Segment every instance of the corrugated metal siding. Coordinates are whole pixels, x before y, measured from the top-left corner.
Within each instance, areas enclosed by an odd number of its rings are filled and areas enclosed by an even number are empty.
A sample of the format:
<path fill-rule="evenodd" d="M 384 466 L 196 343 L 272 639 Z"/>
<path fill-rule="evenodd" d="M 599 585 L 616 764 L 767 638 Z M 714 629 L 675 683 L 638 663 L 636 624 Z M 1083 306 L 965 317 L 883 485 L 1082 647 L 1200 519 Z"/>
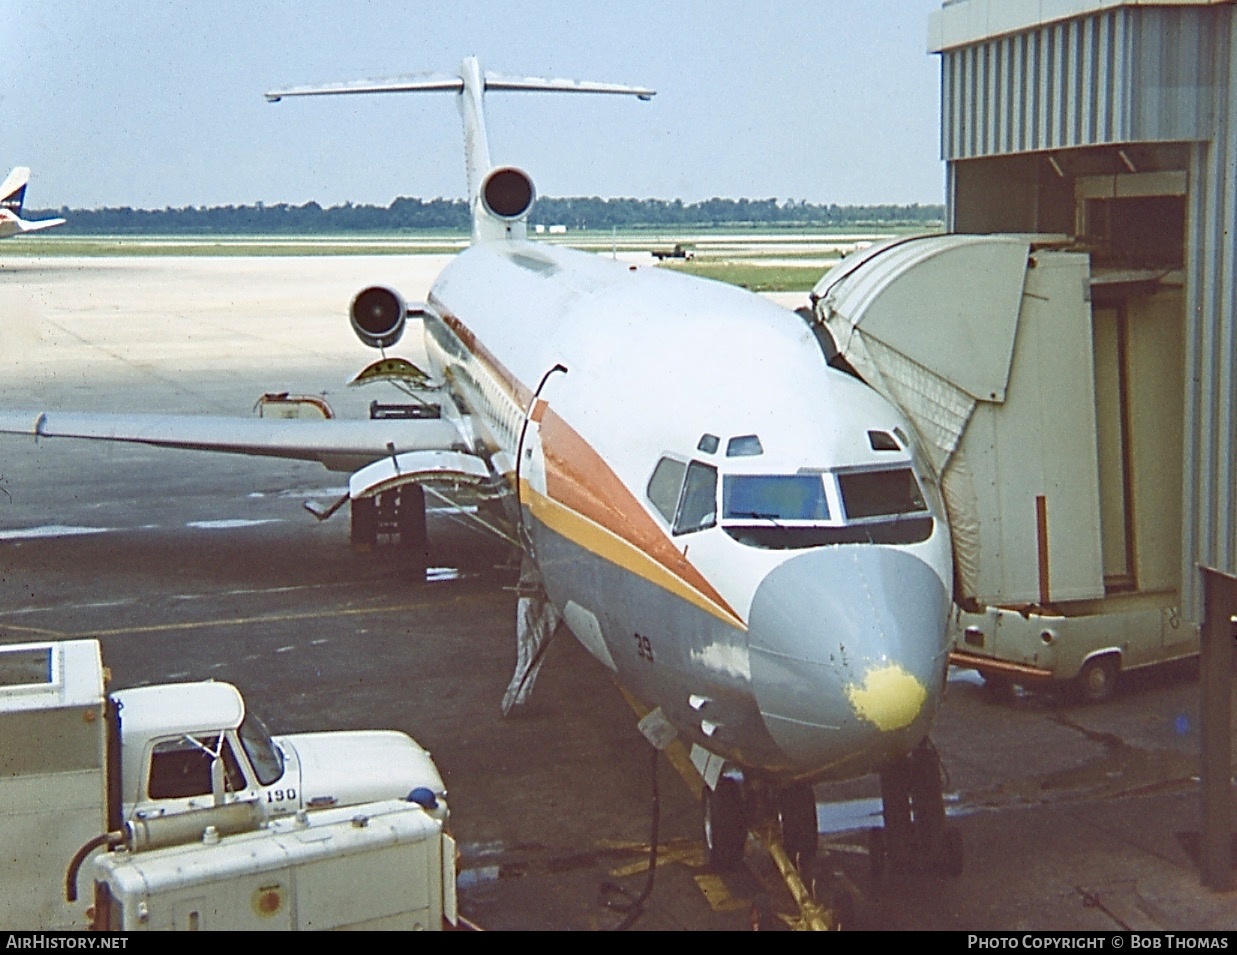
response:
<path fill-rule="evenodd" d="M 949 160 L 1014 153 L 1144 141 L 1175 141 L 1204 139 L 1210 137 L 1211 25 L 1221 8 L 1119 8 L 956 49 L 942 54 L 942 156 Z"/>
<path fill-rule="evenodd" d="M 1183 608 L 1194 622 L 1201 620 L 1201 583 L 1194 564 L 1200 563 L 1237 574 L 1237 503 L 1234 477 L 1237 472 L 1237 201 L 1237 37 L 1237 17 L 1226 7 L 1213 35 L 1217 96 L 1212 140 L 1192 147 L 1187 252 L 1185 464 Z"/>
<path fill-rule="evenodd" d="M 1140 7 L 1111 9 L 942 52 L 942 155 L 948 161 L 1026 152 L 1152 141 L 1192 142 L 1188 199 L 1182 606 L 1186 619 L 1197 624 L 1203 612 L 1199 562 L 1237 575 L 1237 251 L 1237 13 L 1231 3 L 1201 7 Z"/>

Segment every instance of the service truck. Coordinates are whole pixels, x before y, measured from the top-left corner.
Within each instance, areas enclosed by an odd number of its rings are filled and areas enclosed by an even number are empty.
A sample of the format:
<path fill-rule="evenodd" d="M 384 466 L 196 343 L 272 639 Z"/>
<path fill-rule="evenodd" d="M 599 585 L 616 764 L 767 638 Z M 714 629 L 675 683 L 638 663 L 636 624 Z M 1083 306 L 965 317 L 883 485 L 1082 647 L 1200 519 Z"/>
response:
<path fill-rule="evenodd" d="M 162 849 L 175 842 L 202 843 L 203 834 L 252 832 L 251 841 L 274 840 L 271 824 L 281 819 L 306 819 L 317 811 L 407 798 L 415 791 L 442 827 L 446 817 L 445 787 L 429 753 L 406 734 L 392 731 L 350 731 L 271 736 L 232 684 L 211 681 L 138 687 L 108 692 L 100 645 L 96 640 L 11 644 L 0 650 L 0 929 L 68 929 L 88 927 L 91 893 L 66 888 L 66 869 L 86 867 L 83 849 L 136 851 Z M 410 815 L 428 811 L 409 803 Z"/>

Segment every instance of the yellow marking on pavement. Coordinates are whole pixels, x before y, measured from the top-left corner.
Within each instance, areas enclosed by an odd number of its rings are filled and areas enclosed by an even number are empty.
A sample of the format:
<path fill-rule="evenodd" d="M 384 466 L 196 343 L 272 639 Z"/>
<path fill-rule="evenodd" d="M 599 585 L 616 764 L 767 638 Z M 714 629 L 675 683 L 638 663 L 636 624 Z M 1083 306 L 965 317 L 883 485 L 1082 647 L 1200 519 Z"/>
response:
<path fill-rule="evenodd" d="M 898 664 L 891 664 L 885 667 L 868 671 L 863 686 L 853 685 L 847 687 L 847 695 L 858 714 L 884 731 L 893 731 L 909 725 L 918 716 L 927 696 L 926 688 L 912 675 Z"/>
<path fill-rule="evenodd" d="M 64 632 L 52 629 L 22 626 L 6 623 L 0 623 L 0 631 L 8 630 L 48 637 L 63 638 L 67 635 Z"/>
<path fill-rule="evenodd" d="M 694 880 L 707 901 L 714 912 L 723 913 L 737 911 L 749 906 L 750 902 L 735 898 L 724 881 L 720 876 L 711 874 L 701 874 L 694 876 Z"/>
<path fill-rule="evenodd" d="M 692 847 L 668 850 L 663 847 L 659 846 L 656 863 L 657 867 L 674 863 L 680 863 L 692 868 L 702 867 L 705 863 L 703 849 L 699 844 Z M 649 867 L 647 858 L 626 865 L 611 869 L 609 874 L 613 879 L 636 875 L 647 872 Z M 642 846 L 644 853 L 649 853 L 649 846 Z"/>

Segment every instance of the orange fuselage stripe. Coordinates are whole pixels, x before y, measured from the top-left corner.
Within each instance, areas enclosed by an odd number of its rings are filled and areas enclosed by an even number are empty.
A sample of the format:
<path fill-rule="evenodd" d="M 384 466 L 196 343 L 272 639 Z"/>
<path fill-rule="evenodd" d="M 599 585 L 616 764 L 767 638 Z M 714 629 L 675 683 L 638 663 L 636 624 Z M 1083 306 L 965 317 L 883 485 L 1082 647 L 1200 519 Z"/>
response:
<path fill-rule="evenodd" d="M 522 480 L 517 492 L 539 521 L 586 549 L 678 595 L 737 628 L 746 629 L 744 622 L 712 585 L 670 540 L 666 533 L 609 466 L 601 455 L 543 400 L 537 400 L 533 420 L 539 420 L 546 475 L 546 495 L 537 494 Z M 521 407 L 527 408 L 534 395 L 480 343 L 476 336 L 453 315 L 443 319 L 463 344 Z"/>

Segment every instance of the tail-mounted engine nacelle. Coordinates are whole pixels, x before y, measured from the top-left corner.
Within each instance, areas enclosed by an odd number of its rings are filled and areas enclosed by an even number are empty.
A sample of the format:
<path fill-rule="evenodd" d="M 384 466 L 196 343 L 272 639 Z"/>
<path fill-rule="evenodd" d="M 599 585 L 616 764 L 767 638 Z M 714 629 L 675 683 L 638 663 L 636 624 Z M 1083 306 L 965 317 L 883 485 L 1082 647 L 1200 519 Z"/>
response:
<path fill-rule="evenodd" d="M 362 290 L 354 297 L 350 306 L 350 320 L 352 328 L 362 342 L 371 347 L 385 349 L 397 343 L 403 334 L 407 315 L 407 306 L 401 296 L 393 290 L 382 286 L 374 286 Z"/>
<path fill-rule="evenodd" d="M 480 194 L 483 205 L 487 213 L 497 218 L 507 221 L 515 221 L 524 218 L 531 209 L 535 201 L 536 193 L 532 180 L 527 173 L 516 167 L 506 166 L 491 170 L 483 181 Z"/>

